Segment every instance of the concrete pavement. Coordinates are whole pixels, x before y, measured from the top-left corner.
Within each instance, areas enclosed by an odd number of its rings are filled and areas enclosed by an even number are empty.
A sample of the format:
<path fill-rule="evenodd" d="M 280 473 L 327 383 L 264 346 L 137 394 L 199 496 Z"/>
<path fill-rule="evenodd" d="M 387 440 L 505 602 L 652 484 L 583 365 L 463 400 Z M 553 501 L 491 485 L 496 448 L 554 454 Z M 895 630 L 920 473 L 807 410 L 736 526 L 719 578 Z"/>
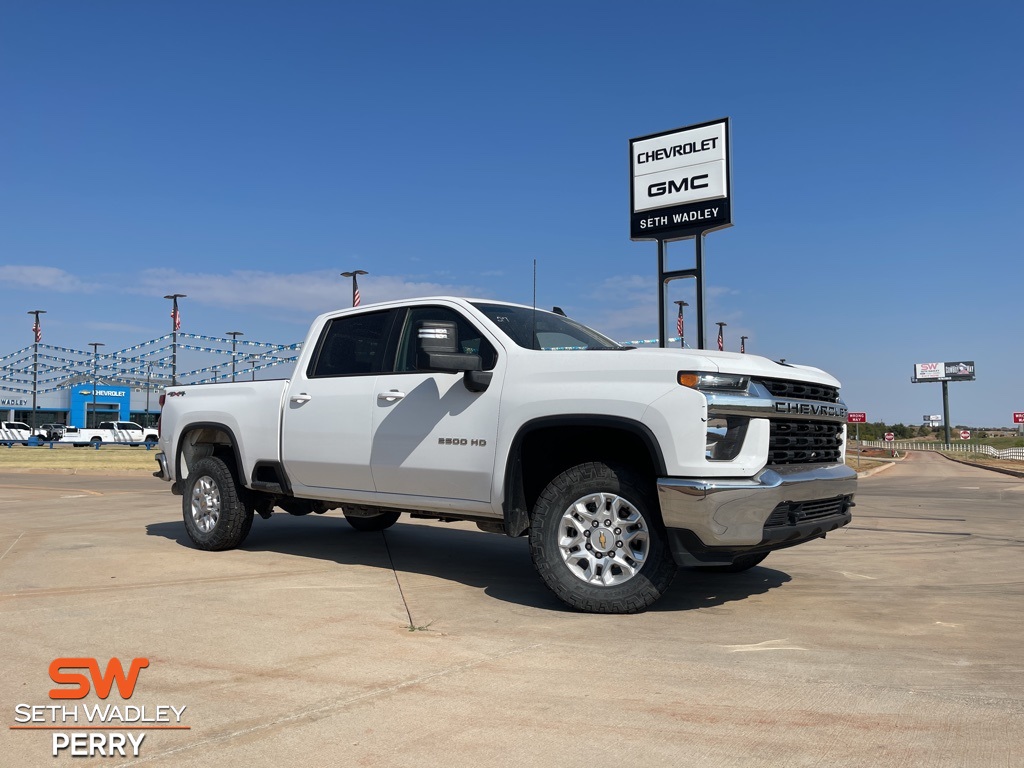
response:
<path fill-rule="evenodd" d="M 1020 654 L 1024 589 L 1024 481 L 914 453 L 889 471 L 862 481 L 853 524 L 823 540 L 773 554 L 759 568 L 735 575 L 681 571 L 670 593 L 649 612 L 636 616 L 594 616 L 569 612 L 547 592 L 532 569 L 526 542 L 479 532 L 474 526 L 403 520 L 385 533 L 356 533 L 337 515 L 259 519 L 240 550 L 212 554 L 190 548 L 181 522 L 180 499 L 150 476 L 0 474 L 0 667 L 4 674 L 0 709 L 6 720 L 0 763 L 15 766 L 51 765 L 72 760 L 69 748 L 51 756 L 56 733 L 145 733 L 137 758 L 117 755 L 101 763 L 170 766 L 370 765 L 379 766 L 566 766 L 584 763 L 692 766 L 1007 766 L 1023 764 L 1024 670 Z M 108 699 L 52 700 L 49 664 L 64 657 L 110 659 L 148 658 L 129 700 L 115 688 Z M 134 718 L 136 708 L 169 716 L 143 730 L 114 720 L 104 732 L 83 719 L 98 703 Z M 39 722 L 23 722 L 35 709 L 60 704 L 57 721 L 44 709 Z"/>

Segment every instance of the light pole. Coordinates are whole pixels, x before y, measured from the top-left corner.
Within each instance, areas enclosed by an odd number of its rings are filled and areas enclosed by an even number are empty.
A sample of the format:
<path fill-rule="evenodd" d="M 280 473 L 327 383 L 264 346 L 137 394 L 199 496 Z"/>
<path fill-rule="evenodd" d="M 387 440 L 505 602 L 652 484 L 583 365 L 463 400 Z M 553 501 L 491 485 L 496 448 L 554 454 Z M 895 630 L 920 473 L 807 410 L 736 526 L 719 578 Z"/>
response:
<path fill-rule="evenodd" d="M 740 351 L 741 353 L 745 353 L 745 340 L 749 337 L 747 336 L 741 336 L 741 344 Z"/>
<path fill-rule="evenodd" d="M 255 381 L 255 370 L 257 362 L 256 358 L 250 359 L 251 369 L 251 381 Z"/>
<path fill-rule="evenodd" d="M 218 379 L 220 366 L 218 365 L 212 365 L 213 377 L 213 383 L 216 384 Z"/>
<path fill-rule="evenodd" d="M 150 415 L 150 402 L 151 384 L 153 365 L 151 362 L 147 362 L 147 377 L 146 400 L 146 427 L 151 426 Z"/>
<path fill-rule="evenodd" d="M 237 336 L 244 335 L 244 333 L 239 331 L 231 331 L 226 334 L 232 337 L 232 382 L 235 382 L 236 378 L 236 348 Z"/>
<path fill-rule="evenodd" d="M 41 328 L 39 319 L 39 315 L 47 312 L 44 310 L 33 310 L 26 313 L 34 316 L 33 332 L 34 336 L 33 351 L 33 390 L 31 434 L 36 434 L 37 420 L 37 401 L 38 379 L 38 345 L 41 340 Z"/>
<path fill-rule="evenodd" d="M 98 342 L 88 343 L 93 347 L 94 355 L 93 397 L 92 402 L 93 428 L 98 424 L 96 417 L 97 407 L 97 391 L 98 369 L 98 348 L 106 344 Z M 88 416 L 86 419 L 86 427 L 90 426 Z"/>
<path fill-rule="evenodd" d="M 344 277 L 351 277 L 353 286 L 352 297 L 352 306 L 356 307 L 360 305 L 361 299 L 357 283 L 357 275 L 365 275 L 369 272 L 359 269 L 352 271 L 339 273 Z"/>
<path fill-rule="evenodd" d="M 724 322 L 717 322 L 716 324 L 719 326 L 718 339 L 717 339 L 719 351 L 724 351 L 724 333 L 723 329 L 728 324 Z"/>
<path fill-rule="evenodd" d="M 177 385 L 176 374 L 176 368 L 177 334 L 180 329 L 180 315 L 178 307 L 178 299 L 188 297 L 184 294 L 174 293 L 163 297 L 172 301 L 172 310 L 171 314 L 172 324 L 172 386 Z"/>
<path fill-rule="evenodd" d="M 673 302 L 679 306 L 677 320 L 677 333 L 680 338 L 680 344 L 681 348 L 685 348 L 684 337 L 684 326 L 683 307 L 689 306 L 688 302 L 680 300 Z"/>

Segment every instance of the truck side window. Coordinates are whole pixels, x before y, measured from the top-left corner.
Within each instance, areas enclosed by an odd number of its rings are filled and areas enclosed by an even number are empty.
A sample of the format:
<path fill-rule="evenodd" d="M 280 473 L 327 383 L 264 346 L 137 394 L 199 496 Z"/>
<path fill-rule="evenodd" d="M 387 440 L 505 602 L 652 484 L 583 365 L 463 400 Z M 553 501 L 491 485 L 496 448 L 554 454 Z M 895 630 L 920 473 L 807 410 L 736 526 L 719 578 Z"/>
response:
<path fill-rule="evenodd" d="M 389 311 L 336 318 L 330 321 L 325 329 L 319 348 L 308 373 L 310 378 L 367 374 L 380 372 L 386 344 L 385 334 L 388 327 Z"/>
<path fill-rule="evenodd" d="M 408 311 L 401 337 L 395 368 L 396 372 L 417 371 L 416 330 L 419 322 L 427 320 L 432 321 L 451 321 L 457 324 L 460 352 L 480 355 L 482 360 L 482 370 L 492 370 L 497 362 L 497 354 L 495 349 L 479 330 L 460 313 L 445 307 L 428 307 L 413 307 Z"/>

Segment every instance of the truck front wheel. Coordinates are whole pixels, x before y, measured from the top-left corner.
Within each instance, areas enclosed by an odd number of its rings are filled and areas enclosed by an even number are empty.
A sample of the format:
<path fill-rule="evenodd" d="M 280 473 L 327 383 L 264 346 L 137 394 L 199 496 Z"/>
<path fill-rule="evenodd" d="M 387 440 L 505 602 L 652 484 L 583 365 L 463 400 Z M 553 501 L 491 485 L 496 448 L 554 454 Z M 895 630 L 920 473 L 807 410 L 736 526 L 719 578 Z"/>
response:
<path fill-rule="evenodd" d="M 529 532 L 531 552 L 535 567 L 547 586 L 566 604 L 577 610 L 598 613 L 636 613 L 646 609 L 662 596 L 672 582 L 676 569 L 649 499 L 636 475 L 628 469 L 599 463 L 586 463 L 570 468 L 552 480 L 537 499 Z"/>
<path fill-rule="evenodd" d="M 207 457 L 197 461 L 188 477 L 183 498 L 183 516 L 187 533 L 192 542 L 200 549 L 215 551 L 231 549 L 240 545 L 248 534 L 252 524 L 253 511 L 245 506 L 240 497 L 239 489 L 232 473 L 223 460 L 215 457 Z"/>

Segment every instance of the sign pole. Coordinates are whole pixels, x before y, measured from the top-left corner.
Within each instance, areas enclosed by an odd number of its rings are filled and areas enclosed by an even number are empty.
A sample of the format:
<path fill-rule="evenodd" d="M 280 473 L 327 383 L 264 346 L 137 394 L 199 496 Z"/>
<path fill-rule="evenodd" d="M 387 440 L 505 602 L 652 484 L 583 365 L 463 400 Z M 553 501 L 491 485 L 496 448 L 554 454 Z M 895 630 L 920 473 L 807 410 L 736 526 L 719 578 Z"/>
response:
<path fill-rule="evenodd" d="M 665 268 L 666 260 L 666 241 L 662 239 L 657 239 L 657 249 L 659 280 L 659 306 L 658 310 L 659 344 L 659 348 L 666 348 L 666 335 L 665 331 L 666 319 L 665 313 L 667 293 L 667 284 Z"/>
<path fill-rule="evenodd" d="M 659 281 L 659 346 L 665 349 L 667 340 L 665 308 L 668 302 L 668 285 L 672 280 L 690 277 L 696 280 L 696 297 L 695 304 L 697 328 L 697 349 L 704 350 L 705 346 L 704 257 L 703 241 L 706 231 L 701 231 L 696 236 L 695 268 L 679 270 L 666 271 L 667 241 L 661 239 L 657 240 L 658 246 Z"/>
<path fill-rule="evenodd" d="M 696 301 L 698 348 L 702 350 L 706 348 L 705 329 L 705 316 L 704 293 L 705 284 L 704 277 L 704 251 L 703 247 L 705 231 L 701 230 L 695 238 L 696 248 L 695 254 L 696 266 Z"/>
<path fill-rule="evenodd" d="M 948 381 L 941 381 L 942 387 L 943 409 L 944 425 L 945 423 L 944 432 L 945 442 L 947 445 L 951 444 L 951 432 L 949 414 Z"/>

